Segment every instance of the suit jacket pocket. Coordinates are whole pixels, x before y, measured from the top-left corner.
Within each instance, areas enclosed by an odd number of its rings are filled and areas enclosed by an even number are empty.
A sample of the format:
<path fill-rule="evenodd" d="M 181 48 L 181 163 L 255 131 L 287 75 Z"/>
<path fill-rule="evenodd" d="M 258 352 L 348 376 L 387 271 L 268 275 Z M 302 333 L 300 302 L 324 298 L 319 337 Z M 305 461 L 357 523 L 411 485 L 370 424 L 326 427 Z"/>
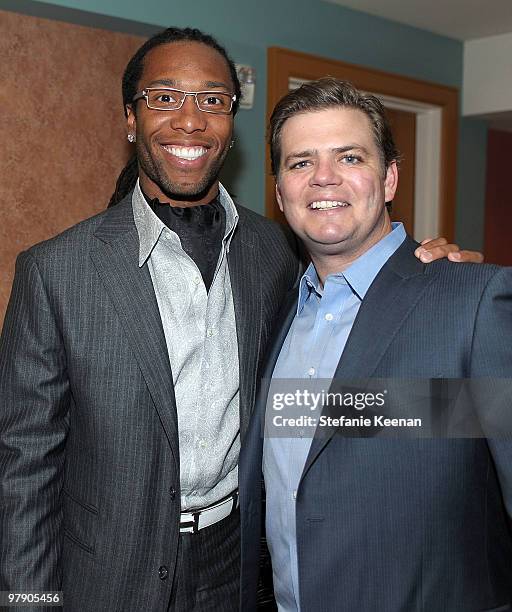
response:
<path fill-rule="evenodd" d="M 63 492 L 63 525 L 64 535 L 75 544 L 90 554 L 94 554 L 95 550 L 95 537 L 97 528 L 98 514 L 97 508 L 91 505 L 82 502 L 65 490 Z"/>

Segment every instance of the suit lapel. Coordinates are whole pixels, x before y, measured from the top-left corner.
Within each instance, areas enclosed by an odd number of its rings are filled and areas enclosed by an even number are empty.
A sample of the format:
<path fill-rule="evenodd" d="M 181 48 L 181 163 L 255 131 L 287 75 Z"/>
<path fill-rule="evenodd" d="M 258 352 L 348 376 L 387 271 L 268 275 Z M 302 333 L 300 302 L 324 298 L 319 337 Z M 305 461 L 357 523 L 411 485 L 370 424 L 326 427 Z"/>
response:
<path fill-rule="evenodd" d="M 294 318 L 296 310 L 298 291 L 295 287 L 286 295 L 274 326 L 269 342 L 270 349 L 261 378 L 258 382 L 258 392 L 254 411 L 251 417 L 251 425 L 248 429 L 247 436 L 244 440 L 245 453 L 246 461 L 250 461 L 254 467 L 247 473 L 256 473 L 261 467 L 261 461 L 263 446 L 262 442 L 264 431 L 265 416 L 268 396 L 273 372 L 282 347 Z M 249 487 L 253 485 L 246 483 Z"/>
<path fill-rule="evenodd" d="M 240 429 L 242 439 L 246 431 L 255 397 L 256 373 L 260 348 L 262 328 L 262 317 L 261 272 L 258 258 L 254 255 L 257 236 L 245 226 L 243 217 L 241 217 L 230 245 L 228 256 L 228 264 L 233 297 L 238 345 L 240 400 Z"/>
<path fill-rule="evenodd" d="M 134 223 L 130 195 L 119 204 L 108 211 L 104 221 L 95 234 L 97 241 L 96 248 L 92 250 L 91 257 L 108 293 L 121 320 L 139 366 L 153 400 L 161 422 L 168 439 L 176 462 L 179 463 L 177 418 L 176 405 L 166 342 L 152 282 L 147 265 L 138 267 L 139 245 L 138 234 Z"/>
<path fill-rule="evenodd" d="M 298 288 L 296 287 L 288 292 L 284 299 L 271 335 L 269 342 L 269 354 L 265 361 L 265 366 L 260 383 L 260 389 L 258 395 L 258 410 L 264 413 L 273 372 L 282 347 L 295 316 L 297 308 L 298 292 Z"/>
<path fill-rule="evenodd" d="M 427 286 L 433 281 L 435 275 L 424 275 L 425 266 L 412 253 L 417 244 L 409 236 L 384 266 L 370 287 L 362 303 L 334 375 L 335 379 L 354 381 L 371 378 L 385 354 L 390 344 L 410 312 L 418 302 Z M 324 431 L 322 437 L 314 438 L 310 450 L 303 473 L 303 477 L 315 459 L 332 437 L 339 429 L 334 427 Z M 361 435 L 356 427 L 351 433 L 357 437 Z"/>

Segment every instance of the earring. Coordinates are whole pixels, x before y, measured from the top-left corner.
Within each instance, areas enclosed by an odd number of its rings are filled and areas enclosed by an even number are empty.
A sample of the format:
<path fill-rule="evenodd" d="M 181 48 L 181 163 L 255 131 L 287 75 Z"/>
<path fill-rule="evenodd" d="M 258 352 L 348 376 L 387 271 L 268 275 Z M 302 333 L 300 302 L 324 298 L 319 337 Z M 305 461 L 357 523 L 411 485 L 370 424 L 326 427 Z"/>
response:
<path fill-rule="evenodd" d="M 135 135 L 130 133 L 130 134 L 127 135 L 127 138 L 130 143 L 134 143 L 136 140 L 136 139 Z"/>
<path fill-rule="evenodd" d="M 233 148 L 234 144 L 235 144 L 235 140 L 233 139 L 230 144 L 229 147 L 229 149 Z"/>

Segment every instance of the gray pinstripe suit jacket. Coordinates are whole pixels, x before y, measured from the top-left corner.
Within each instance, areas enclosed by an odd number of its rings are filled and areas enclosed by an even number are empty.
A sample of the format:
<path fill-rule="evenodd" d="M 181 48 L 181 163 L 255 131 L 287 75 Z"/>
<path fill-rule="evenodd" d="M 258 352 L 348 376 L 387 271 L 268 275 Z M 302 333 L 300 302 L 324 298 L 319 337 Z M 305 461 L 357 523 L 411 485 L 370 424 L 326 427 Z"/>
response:
<path fill-rule="evenodd" d="M 329 436 L 313 440 L 297 493 L 297 542 L 302 612 L 472 612 L 512 610 L 512 440 L 459 439 L 410 440 L 345 437 L 333 427 Z M 370 378 L 512 378 L 512 269 L 452 263 L 442 259 L 426 267 L 414 257 L 415 242 L 408 238 L 376 276 L 362 304 L 334 377 L 351 380 Z M 260 487 L 254 484 L 261 473 L 262 444 L 260 423 L 265 409 L 266 389 L 262 389 L 241 454 L 239 476 L 242 519 L 242 593 L 247 611 L 252 611 L 258 564 L 258 529 L 260 522 Z M 290 293 L 270 351 L 264 379 L 269 379 L 296 309 L 296 291 Z"/>
<path fill-rule="evenodd" d="M 180 506 L 177 414 L 166 344 L 148 267 L 138 268 L 138 240 L 129 196 L 116 206 L 19 255 L 15 279 L 0 344 L 0 589 L 37 590 L 64 589 L 65 610 L 85 612 L 166 611 L 174 573 Z M 239 347 L 241 432 L 244 436 L 253 403 L 258 364 L 266 346 L 271 326 L 285 293 L 297 280 L 298 262 L 280 226 L 238 206 L 240 218 L 228 257 L 233 293 Z M 159 567 L 168 567 L 169 580 L 159 579 Z"/>

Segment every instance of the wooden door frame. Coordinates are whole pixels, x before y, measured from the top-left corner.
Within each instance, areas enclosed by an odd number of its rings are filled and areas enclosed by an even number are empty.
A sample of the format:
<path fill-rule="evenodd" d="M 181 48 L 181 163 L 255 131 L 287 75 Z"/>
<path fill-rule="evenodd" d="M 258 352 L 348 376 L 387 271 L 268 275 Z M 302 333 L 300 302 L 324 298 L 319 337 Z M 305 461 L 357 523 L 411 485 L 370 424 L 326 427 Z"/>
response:
<path fill-rule="evenodd" d="M 396 98 L 400 98 L 440 107 L 441 111 L 441 148 L 439 193 L 439 232 L 451 242 L 454 238 L 456 203 L 456 180 L 459 95 L 457 89 L 378 70 L 277 47 L 269 47 L 267 57 L 267 126 L 273 108 L 279 99 L 287 93 L 290 78 L 313 80 L 328 75 L 350 81 L 357 87 L 363 90 Z M 270 148 L 267 141 L 266 152 L 266 215 L 272 219 L 283 220 L 275 199 L 275 182 L 271 172 L 270 155 Z"/>

